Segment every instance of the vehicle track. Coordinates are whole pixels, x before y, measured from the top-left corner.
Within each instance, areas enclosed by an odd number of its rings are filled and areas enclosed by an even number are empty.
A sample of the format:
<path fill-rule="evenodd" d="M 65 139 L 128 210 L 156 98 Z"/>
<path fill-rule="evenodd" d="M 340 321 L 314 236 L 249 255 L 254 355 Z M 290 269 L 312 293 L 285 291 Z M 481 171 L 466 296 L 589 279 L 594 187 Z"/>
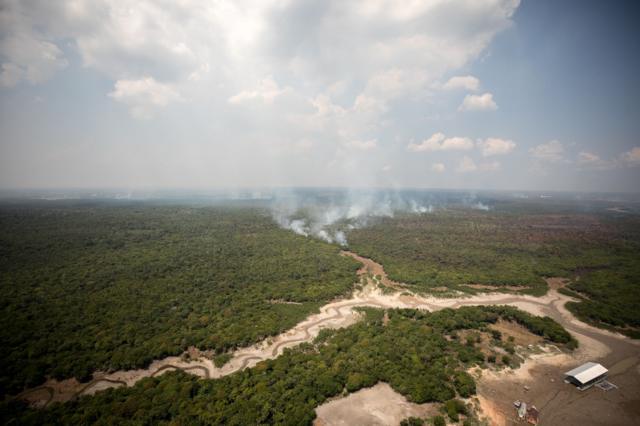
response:
<path fill-rule="evenodd" d="M 80 396 L 89 389 L 97 384 L 101 382 L 105 382 L 116 385 L 120 385 L 127 386 L 127 384 L 125 381 L 121 380 L 106 378 L 100 378 L 92 380 L 75 393 L 72 399 L 76 398 Z"/>
<path fill-rule="evenodd" d="M 240 367 L 236 370 L 233 371 L 239 371 L 245 369 L 252 360 L 258 360 L 259 362 L 265 360 L 265 358 L 258 356 L 250 356 L 246 358 L 245 358 L 243 362 Z"/>
<path fill-rule="evenodd" d="M 154 377 L 165 371 L 170 369 L 179 370 L 185 372 L 197 370 L 203 371 L 207 380 L 211 377 L 209 371 L 206 367 L 202 366 L 181 367 L 176 365 L 171 364 L 167 364 L 159 368 L 154 372 L 152 373 L 150 377 Z"/>
<path fill-rule="evenodd" d="M 27 395 L 43 390 L 44 390 L 48 393 L 48 397 L 41 406 L 44 408 L 51 402 L 54 396 L 55 392 L 54 388 L 49 386 L 43 385 L 44 386 L 39 386 L 35 388 L 27 390 L 19 394 L 12 399 L 17 400 L 24 400 Z"/>

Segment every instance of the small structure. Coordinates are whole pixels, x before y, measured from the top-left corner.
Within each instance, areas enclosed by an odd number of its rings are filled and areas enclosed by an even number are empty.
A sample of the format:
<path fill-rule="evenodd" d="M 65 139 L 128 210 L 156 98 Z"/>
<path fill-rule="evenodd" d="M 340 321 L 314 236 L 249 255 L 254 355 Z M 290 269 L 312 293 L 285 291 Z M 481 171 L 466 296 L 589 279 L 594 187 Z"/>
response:
<path fill-rule="evenodd" d="M 612 383 L 607 380 L 603 380 L 595 384 L 595 386 L 605 391 L 608 391 L 618 389 L 617 385 L 616 385 Z"/>
<path fill-rule="evenodd" d="M 525 402 L 521 402 L 520 406 L 519 406 L 517 411 L 518 415 L 519 418 L 521 419 L 525 418 L 525 416 L 527 412 L 527 405 Z"/>
<path fill-rule="evenodd" d="M 608 370 L 599 363 L 589 362 L 565 373 L 565 383 L 571 383 L 581 390 L 585 390 L 606 378 Z"/>

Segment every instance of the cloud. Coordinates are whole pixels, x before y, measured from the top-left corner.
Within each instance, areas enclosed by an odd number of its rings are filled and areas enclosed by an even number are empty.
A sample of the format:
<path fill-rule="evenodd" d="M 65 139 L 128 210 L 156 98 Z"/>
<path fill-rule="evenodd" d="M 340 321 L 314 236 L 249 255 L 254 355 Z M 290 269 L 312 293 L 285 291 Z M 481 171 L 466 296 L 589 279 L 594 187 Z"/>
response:
<path fill-rule="evenodd" d="M 481 150 L 484 157 L 507 154 L 511 152 L 517 146 L 514 142 L 510 140 L 506 140 L 498 138 L 488 138 L 483 141 L 478 141 L 477 144 Z"/>
<path fill-rule="evenodd" d="M 365 88 L 364 93 L 372 97 L 380 99 L 389 100 L 404 96 L 408 94 L 414 94 L 420 91 L 425 85 L 428 79 L 428 75 L 424 71 L 413 69 L 405 69 L 391 68 L 393 69 L 381 71 L 375 74 L 369 79 Z"/>
<path fill-rule="evenodd" d="M 464 156 L 460 161 L 457 166 L 456 171 L 460 173 L 467 173 L 474 172 L 479 169 L 473 159 L 467 156 Z"/>
<path fill-rule="evenodd" d="M 456 172 L 461 173 L 484 172 L 493 172 L 497 171 L 502 167 L 498 161 L 485 162 L 478 164 L 471 158 L 465 155 L 460 161 L 456 169 Z"/>
<path fill-rule="evenodd" d="M 480 82 L 476 77 L 469 75 L 465 76 L 456 76 L 452 77 L 443 85 L 443 89 L 448 90 L 453 90 L 464 89 L 470 91 L 478 91 Z"/>
<path fill-rule="evenodd" d="M 33 84 L 38 84 L 44 82 L 56 72 L 67 67 L 68 63 L 62 52 L 55 44 L 39 38 L 35 32 L 24 32 L 0 40 L 0 53 L 5 59 L 1 65 L 0 78 L 0 86 L 5 87 L 13 87 L 23 81 Z"/>
<path fill-rule="evenodd" d="M 547 143 L 539 145 L 535 147 L 530 149 L 529 152 L 534 159 L 539 160 L 550 162 L 558 162 L 563 160 L 564 152 L 564 148 L 563 144 L 556 140 L 552 140 Z"/>
<path fill-rule="evenodd" d="M 443 133 L 435 133 L 429 138 L 418 144 L 410 143 L 407 147 L 408 150 L 413 152 L 434 151 L 468 150 L 473 149 L 474 145 L 471 139 L 464 137 L 456 137 L 446 138 Z"/>
<path fill-rule="evenodd" d="M 431 170 L 434 172 L 439 173 L 443 173 L 446 169 L 445 165 L 442 163 L 433 163 L 431 167 Z"/>
<path fill-rule="evenodd" d="M 232 96 L 227 101 L 232 104 L 239 104 L 254 100 L 258 100 L 267 104 L 274 104 L 275 99 L 291 90 L 288 88 L 281 89 L 275 81 L 270 76 L 261 81 L 258 88 L 254 90 L 244 90 Z"/>
<path fill-rule="evenodd" d="M 497 105 L 493 99 L 493 95 L 490 93 L 485 93 L 481 95 L 467 95 L 458 109 L 460 111 L 490 111 L 498 109 Z"/>
<path fill-rule="evenodd" d="M 621 157 L 623 164 L 630 167 L 640 166 L 640 147 L 634 147 L 629 151 L 624 153 Z"/>
<path fill-rule="evenodd" d="M 60 0 L 56 2 L 5 0 L 0 8 L 0 34 L 4 43 L 0 48 L 2 85 L 9 86 L 25 81 L 40 85 L 67 66 L 75 72 L 114 84 L 100 97 L 129 109 L 133 117 L 153 119 L 156 111 L 181 101 L 181 108 L 175 110 L 176 120 L 158 121 L 156 137 L 163 138 L 178 122 L 183 129 L 192 129 L 193 151 L 169 144 L 157 158 L 170 165 L 183 182 L 211 182 L 274 185 L 284 182 L 373 185 L 379 177 L 379 171 L 389 160 L 389 150 L 372 141 L 390 140 L 408 129 L 405 110 L 431 107 L 430 92 L 438 82 L 467 68 L 484 53 L 497 34 L 511 26 L 519 0 L 434 1 L 400 2 L 385 0 L 345 2 L 341 0 L 299 2 L 287 0 L 239 0 L 159 2 L 154 0 Z M 153 167 L 145 153 L 128 156 L 131 165 L 130 182 Z M 472 149 L 472 142 L 466 138 L 445 138 L 437 144 L 440 151 Z M 304 139 L 314 155 L 293 157 L 290 150 Z M 472 76 L 460 76 L 449 84 L 470 90 L 475 86 Z M 119 182 L 127 182 L 126 174 L 112 172 Z M 393 178 L 406 172 L 395 167 L 388 177 Z M 372 153 L 364 158 L 356 151 L 364 149 Z M 330 175 L 326 173 L 329 164 L 333 165 Z"/>
<path fill-rule="evenodd" d="M 501 166 L 500 162 L 496 161 L 491 161 L 489 162 L 484 162 L 479 165 L 478 168 L 480 171 L 489 172 L 494 172 L 500 170 Z"/>
<path fill-rule="evenodd" d="M 580 152 L 578 156 L 578 164 L 584 165 L 585 164 L 593 164 L 602 161 L 598 155 L 588 152 Z"/>
<path fill-rule="evenodd" d="M 164 107 L 171 103 L 182 99 L 180 95 L 174 88 L 169 85 L 160 83 L 151 77 L 147 77 L 137 80 L 118 80 L 115 84 L 114 90 L 108 94 L 112 98 L 129 106 L 131 114 L 137 118 L 150 118 L 153 112 L 157 108 Z"/>
<path fill-rule="evenodd" d="M 577 163 L 580 169 L 587 170 L 606 170 L 617 169 L 625 167 L 631 167 L 640 166 L 640 147 L 635 147 L 630 150 L 621 154 L 615 158 L 609 160 L 603 159 L 596 154 L 589 152 L 583 151 L 578 154 Z"/>
<path fill-rule="evenodd" d="M 373 140 L 362 141 L 358 140 L 349 141 L 347 144 L 348 147 L 353 148 L 360 150 L 371 150 L 376 148 L 377 146 L 377 142 L 374 138 Z"/>

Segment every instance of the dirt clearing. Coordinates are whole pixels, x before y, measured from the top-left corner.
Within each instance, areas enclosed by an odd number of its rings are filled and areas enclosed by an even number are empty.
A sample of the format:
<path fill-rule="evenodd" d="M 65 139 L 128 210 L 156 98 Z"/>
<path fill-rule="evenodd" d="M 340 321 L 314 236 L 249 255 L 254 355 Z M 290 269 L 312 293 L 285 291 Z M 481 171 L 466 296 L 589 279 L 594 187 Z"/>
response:
<path fill-rule="evenodd" d="M 317 419 L 313 422 L 315 426 L 359 426 L 382 425 L 398 425 L 401 420 L 411 416 L 424 418 L 438 414 L 439 404 L 415 404 L 407 401 L 405 397 L 395 391 L 386 383 L 379 383 L 372 387 L 360 390 L 345 397 L 330 401 L 316 408 Z"/>

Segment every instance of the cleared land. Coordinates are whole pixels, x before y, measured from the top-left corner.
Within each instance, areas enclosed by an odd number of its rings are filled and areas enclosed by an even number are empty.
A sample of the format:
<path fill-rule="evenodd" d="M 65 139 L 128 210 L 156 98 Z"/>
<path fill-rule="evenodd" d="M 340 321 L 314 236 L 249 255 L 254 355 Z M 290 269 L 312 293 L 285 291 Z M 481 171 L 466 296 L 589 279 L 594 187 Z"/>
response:
<path fill-rule="evenodd" d="M 328 402 L 315 409 L 317 417 L 314 421 L 314 426 L 374 426 L 397 425 L 404 419 L 410 417 L 426 418 L 439 414 L 439 404 L 415 404 L 410 402 L 404 397 L 396 392 L 387 383 L 379 383 L 371 387 L 353 393 L 345 397 Z"/>

